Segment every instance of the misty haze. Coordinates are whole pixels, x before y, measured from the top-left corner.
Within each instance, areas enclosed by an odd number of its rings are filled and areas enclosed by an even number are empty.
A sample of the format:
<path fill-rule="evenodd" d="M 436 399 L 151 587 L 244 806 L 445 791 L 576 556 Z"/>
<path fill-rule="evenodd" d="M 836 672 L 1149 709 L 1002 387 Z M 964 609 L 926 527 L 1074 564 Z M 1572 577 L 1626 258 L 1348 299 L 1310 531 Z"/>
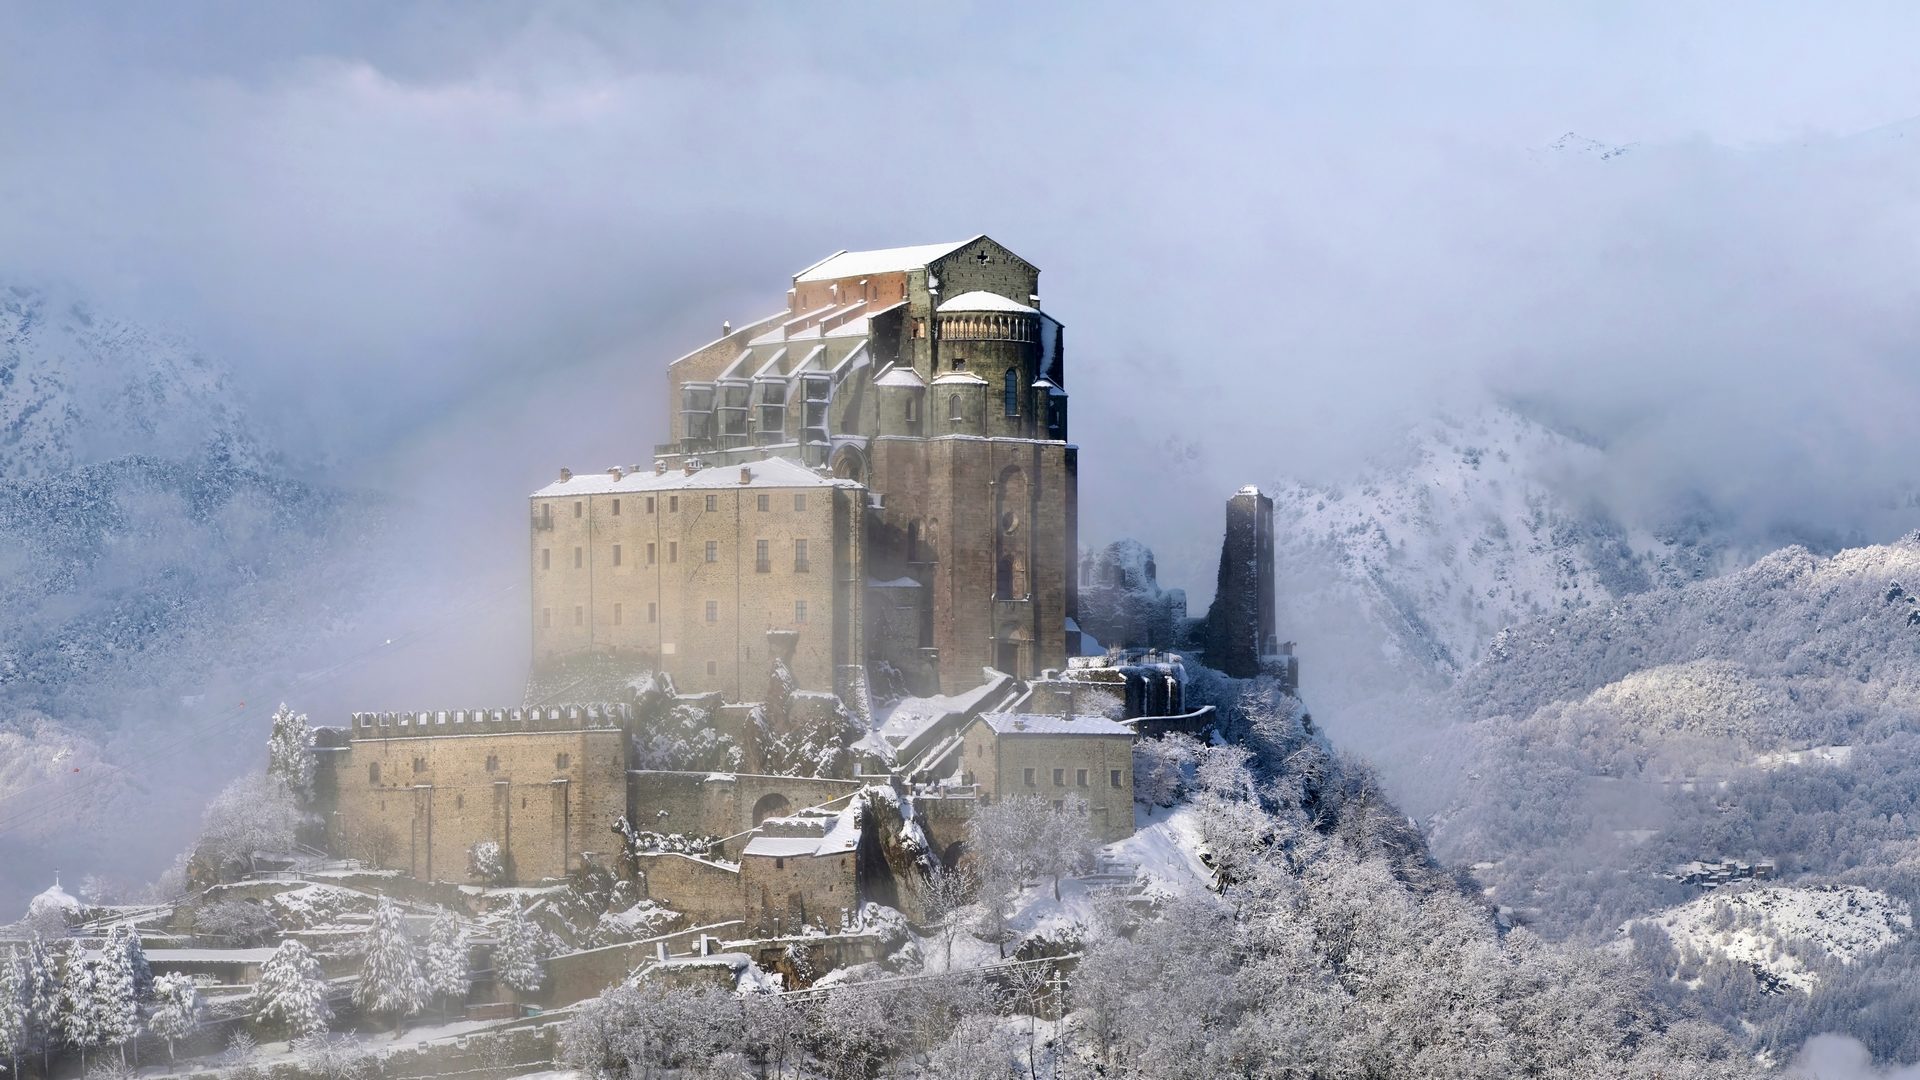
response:
<path fill-rule="evenodd" d="M 1782 1077 L 1875 1080 L 1920 1076 L 1920 488 L 1911 471 L 1920 404 L 1920 15 L 1897 7 L 1232 5 L 860 6 L 357 3 L 273 9 L 212 1 L 171 6 L 0 4 L 0 1070 L 45 1079 L 187 1074 L 243 1080 L 961 1077 Z"/>

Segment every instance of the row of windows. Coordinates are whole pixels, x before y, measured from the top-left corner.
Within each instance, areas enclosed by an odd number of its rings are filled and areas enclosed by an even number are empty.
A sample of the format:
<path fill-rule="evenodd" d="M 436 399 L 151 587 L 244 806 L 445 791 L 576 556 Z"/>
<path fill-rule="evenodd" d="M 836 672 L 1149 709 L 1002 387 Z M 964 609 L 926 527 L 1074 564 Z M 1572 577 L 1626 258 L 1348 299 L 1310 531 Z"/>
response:
<path fill-rule="evenodd" d="M 557 770 L 564 770 L 570 768 L 571 758 L 569 753 L 562 752 L 555 755 L 553 767 Z M 423 756 L 414 756 L 411 761 L 411 769 L 414 774 L 419 774 L 428 770 L 427 759 Z M 380 784 L 380 762 L 370 762 L 368 766 L 369 784 Z M 486 772 L 496 772 L 499 767 L 499 755 L 487 755 L 484 766 Z"/>
<path fill-rule="evenodd" d="M 1090 776 L 1088 768 L 1075 769 L 1074 787 L 1085 788 L 1090 787 Z M 1065 775 L 1067 770 L 1063 768 L 1053 768 L 1051 772 L 1052 787 L 1066 787 Z M 1037 769 L 1029 767 L 1023 770 L 1023 784 L 1029 788 L 1037 786 Z M 1122 786 L 1122 770 L 1113 768 L 1109 773 L 1110 787 L 1117 789 Z"/>
<path fill-rule="evenodd" d="M 807 600 L 794 600 L 794 623 L 806 624 L 809 620 L 809 608 Z M 706 600 L 705 605 L 705 622 L 714 623 L 719 622 L 720 606 L 719 600 Z M 612 625 L 624 625 L 624 604 L 617 602 L 612 605 Z M 575 605 L 573 612 L 573 626 L 583 626 L 585 619 L 585 605 Z M 646 623 L 651 624 L 658 622 L 657 602 L 647 602 Z M 541 622 L 543 628 L 553 627 L 552 607 L 542 607 Z"/>
<path fill-rule="evenodd" d="M 793 573 L 810 573 L 809 540 L 796 538 L 793 543 Z M 756 540 L 756 573 L 771 573 L 772 565 L 769 540 Z M 704 562 L 717 564 L 720 560 L 719 542 L 711 540 L 704 543 Z M 616 567 L 624 565 L 623 544 L 612 544 L 610 548 L 611 564 Z M 646 543 L 645 548 L 645 565 L 656 565 L 658 551 L 656 543 Z M 572 565 L 574 569 L 584 569 L 584 548 L 576 546 L 572 553 Z M 668 541 L 667 546 L 667 563 L 678 563 L 678 541 Z M 550 570 L 552 566 L 551 548 L 541 548 L 541 570 Z"/>
<path fill-rule="evenodd" d="M 805 512 L 807 507 L 807 493 L 795 493 L 792 497 L 792 505 L 795 512 Z M 769 512 L 771 507 L 771 495 L 766 493 L 757 494 L 756 508 L 760 512 Z M 704 509 L 708 512 L 718 512 L 718 495 L 704 495 Z M 621 516 L 622 498 L 616 497 L 610 500 L 610 516 Z M 645 512 L 650 515 L 656 512 L 656 496 L 644 496 Z M 575 500 L 573 504 L 573 515 L 576 519 L 584 517 L 584 500 Z M 669 514 L 679 511 L 679 495 L 667 496 Z M 541 510 L 544 521 L 550 525 L 552 514 L 552 503 L 542 503 Z"/>

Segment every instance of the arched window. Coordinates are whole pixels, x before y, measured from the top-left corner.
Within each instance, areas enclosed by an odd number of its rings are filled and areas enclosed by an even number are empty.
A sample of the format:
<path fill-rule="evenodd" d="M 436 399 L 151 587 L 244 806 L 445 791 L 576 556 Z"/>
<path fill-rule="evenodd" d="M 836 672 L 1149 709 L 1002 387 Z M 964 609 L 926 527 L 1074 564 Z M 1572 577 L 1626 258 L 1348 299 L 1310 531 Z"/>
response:
<path fill-rule="evenodd" d="M 1004 375 L 1004 411 L 1006 416 L 1016 418 L 1019 414 L 1019 374 L 1017 368 L 1008 368 Z"/>
<path fill-rule="evenodd" d="M 957 392 L 950 395 L 949 419 L 953 422 L 958 422 L 964 419 L 961 395 Z"/>
<path fill-rule="evenodd" d="M 909 523 L 907 531 L 906 544 L 906 558 L 909 563 L 920 561 L 919 553 L 920 533 L 920 525 L 917 520 Z"/>

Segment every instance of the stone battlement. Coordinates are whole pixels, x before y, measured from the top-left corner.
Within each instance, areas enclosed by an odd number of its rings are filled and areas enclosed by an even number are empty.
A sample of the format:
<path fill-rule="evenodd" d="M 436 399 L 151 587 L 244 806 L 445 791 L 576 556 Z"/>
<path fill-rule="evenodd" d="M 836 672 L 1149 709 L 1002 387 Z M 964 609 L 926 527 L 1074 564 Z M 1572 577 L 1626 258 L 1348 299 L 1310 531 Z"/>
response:
<path fill-rule="evenodd" d="M 437 736 L 498 734 L 517 731 L 554 732 L 619 729 L 631 719 L 631 708 L 627 704 L 610 702 L 533 708 L 465 709 L 460 710 L 360 712 L 351 713 L 350 729 L 353 739 L 416 738 Z"/>

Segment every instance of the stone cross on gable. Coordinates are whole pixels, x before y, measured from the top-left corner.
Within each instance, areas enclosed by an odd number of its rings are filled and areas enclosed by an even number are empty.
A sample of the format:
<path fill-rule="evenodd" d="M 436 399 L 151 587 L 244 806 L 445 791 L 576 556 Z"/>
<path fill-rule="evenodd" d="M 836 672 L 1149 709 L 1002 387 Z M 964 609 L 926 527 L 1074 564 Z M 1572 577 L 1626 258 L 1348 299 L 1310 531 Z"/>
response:
<path fill-rule="evenodd" d="M 985 265 L 991 260 L 989 255 L 984 249 L 977 253 L 975 257 L 977 262 L 981 265 Z"/>

